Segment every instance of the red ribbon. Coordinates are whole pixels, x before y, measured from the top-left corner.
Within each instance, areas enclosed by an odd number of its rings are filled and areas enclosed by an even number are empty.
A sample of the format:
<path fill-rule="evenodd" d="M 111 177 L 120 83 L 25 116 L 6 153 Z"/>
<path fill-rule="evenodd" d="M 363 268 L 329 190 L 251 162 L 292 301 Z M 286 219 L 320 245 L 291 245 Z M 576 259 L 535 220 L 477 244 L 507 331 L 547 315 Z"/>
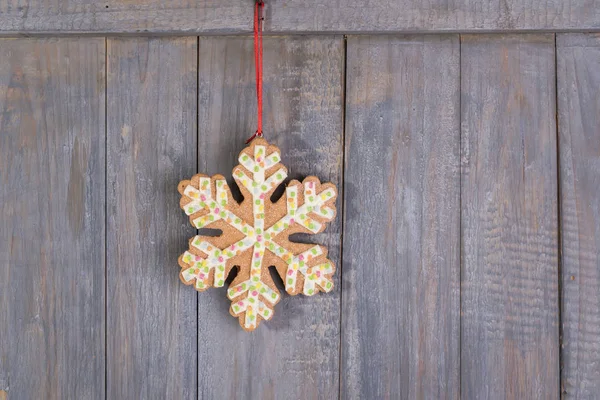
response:
<path fill-rule="evenodd" d="M 262 102 L 263 58 L 263 53 L 262 26 L 264 18 L 263 13 L 264 2 L 257 0 L 255 4 L 254 13 L 254 52 L 255 60 L 256 82 L 257 106 L 257 131 L 246 141 L 246 145 L 256 137 L 263 137 L 262 126 Z"/>

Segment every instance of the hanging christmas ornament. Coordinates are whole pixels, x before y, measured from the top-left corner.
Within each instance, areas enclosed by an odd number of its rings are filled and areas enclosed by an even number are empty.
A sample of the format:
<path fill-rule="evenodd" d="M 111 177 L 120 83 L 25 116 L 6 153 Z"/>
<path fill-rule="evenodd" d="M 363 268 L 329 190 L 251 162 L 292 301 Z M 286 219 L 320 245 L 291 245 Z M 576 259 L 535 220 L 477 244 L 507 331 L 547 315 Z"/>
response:
<path fill-rule="evenodd" d="M 275 190 L 287 178 L 287 169 L 281 163 L 280 150 L 263 139 L 262 124 L 262 3 L 256 2 L 254 14 L 254 39 L 258 113 L 258 128 L 239 155 L 239 164 L 233 170 L 233 177 L 243 196 L 243 202 L 237 203 L 234 199 L 224 177 L 220 175 L 210 177 L 200 174 L 179 183 L 178 189 L 181 195 L 180 205 L 196 228 L 210 228 L 223 231 L 220 236 L 195 236 L 190 239 L 189 249 L 179 257 L 180 277 L 183 283 L 194 286 L 198 291 L 225 286 L 226 277 L 235 266 L 239 271 L 226 294 L 232 302 L 230 312 L 247 332 L 254 330 L 262 320 L 269 320 L 273 316 L 275 304 L 282 298 L 269 273 L 269 266 L 275 266 L 290 295 L 302 294 L 311 296 L 321 291 L 328 292 L 333 288 L 332 276 L 335 270 L 334 264 L 327 258 L 327 249 L 323 246 L 289 241 L 289 235 L 296 233 L 315 234 L 324 230 L 326 223 L 334 220 L 337 191 L 333 184 L 320 182 L 318 178 L 310 176 L 301 181 L 293 180 L 288 184 L 282 197 L 274 203 L 270 199 Z"/>

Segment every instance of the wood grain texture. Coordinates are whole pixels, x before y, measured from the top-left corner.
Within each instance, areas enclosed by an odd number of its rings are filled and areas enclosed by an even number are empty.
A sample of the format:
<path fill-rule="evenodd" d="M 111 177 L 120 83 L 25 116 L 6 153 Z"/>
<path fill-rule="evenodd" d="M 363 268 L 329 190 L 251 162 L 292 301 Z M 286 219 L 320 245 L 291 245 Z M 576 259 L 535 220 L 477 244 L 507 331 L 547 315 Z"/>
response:
<path fill-rule="evenodd" d="M 104 43 L 103 39 L 8 39 L 0 40 L 0 136 L 0 206 L 2 222 L 0 226 L 0 397 L 13 399 L 104 399 L 105 348 L 104 343 L 104 277 L 105 271 L 104 240 L 105 236 L 104 201 L 105 190 Z"/>
<path fill-rule="evenodd" d="M 335 289 L 330 293 L 308 297 L 287 295 L 279 281 L 282 299 L 276 306 L 273 318 L 251 333 L 244 332 L 228 311 L 230 305 L 225 288 L 208 290 L 198 296 L 199 356 L 199 397 L 204 399 L 241 398 L 273 399 L 284 398 L 338 398 L 340 298 L 339 273 L 340 269 L 341 193 L 337 202 L 338 215 L 322 234 L 300 237 L 306 241 L 328 246 L 329 256 L 338 269 L 334 278 Z M 343 117 L 343 37 L 270 37 L 264 39 L 264 126 L 265 138 L 281 149 L 282 163 L 287 166 L 289 179 L 300 179 L 312 174 L 341 188 Z M 210 175 L 220 173 L 227 177 L 230 186 L 236 185 L 230 177 L 245 140 L 256 130 L 256 100 L 254 74 L 253 43 L 251 38 L 215 38 L 201 37 L 199 45 L 199 171 Z M 179 220 L 188 221 L 183 212 Z"/>
<path fill-rule="evenodd" d="M 405 0 L 366 1 L 362 0 L 274 0 L 266 2 L 266 21 L 265 28 L 267 32 L 406 32 L 551 30 L 567 30 L 600 29 L 600 0 L 490 0 L 433 0 L 429 1 Z M 119 1 L 63 0 L 0 0 L 0 34 L 49 33 L 171 33 L 180 34 L 203 33 L 238 33 L 251 31 L 253 1 L 225 0 L 139 0 Z"/>
<path fill-rule="evenodd" d="M 140 398 L 192 398 L 196 396 L 196 354 L 197 332 L 196 293 L 187 289 L 179 282 L 177 258 L 196 231 L 180 216 L 178 182 L 194 172 L 197 160 L 196 96 L 197 38 L 174 39 L 108 39 L 107 44 L 108 186 L 107 203 L 108 224 L 107 283 L 107 398 L 121 399 Z"/>
<path fill-rule="evenodd" d="M 372 398 L 403 399 L 422 398 L 459 399 L 459 284 L 460 280 L 459 249 L 459 143 L 460 135 L 459 102 L 459 36 L 369 37 L 349 37 L 347 55 L 347 97 L 345 163 L 342 319 L 342 373 L 341 398 Z"/>
<path fill-rule="evenodd" d="M 276 1 L 268 10 L 265 29 L 276 32 L 301 31 L 366 32 L 429 32 L 452 31 L 488 31 L 596 29 L 600 29 L 600 0 L 593 0 L 585 2 L 577 0 L 550 0 L 542 2 L 534 0 L 431 0 L 427 1 L 415 0 L 314 0 L 300 2 L 290 1 Z"/>
<path fill-rule="evenodd" d="M 0 0 L 0 33 L 25 33 L 29 32 L 52 33 L 149 33 L 166 32 L 182 34 L 200 32 L 222 33 L 252 30 L 253 1 L 225 0 L 130 0 L 126 1 L 64 0 Z"/>
<path fill-rule="evenodd" d="M 461 231 L 462 240 L 461 285 L 461 390 L 463 398 L 557 399 L 559 391 L 557 170 L 554 39 L 552 35 L 484 36 L 463 36 L 461 51 Z"/>
<path fill-rule="evenodd" d="M 562 389 L 566 399 L 593 399 L 600 395 L 600 177 L 600 35 L 558 35 L 557 40 L 558 105 L 560 164 L 561 239 L 563 350 Z"/>

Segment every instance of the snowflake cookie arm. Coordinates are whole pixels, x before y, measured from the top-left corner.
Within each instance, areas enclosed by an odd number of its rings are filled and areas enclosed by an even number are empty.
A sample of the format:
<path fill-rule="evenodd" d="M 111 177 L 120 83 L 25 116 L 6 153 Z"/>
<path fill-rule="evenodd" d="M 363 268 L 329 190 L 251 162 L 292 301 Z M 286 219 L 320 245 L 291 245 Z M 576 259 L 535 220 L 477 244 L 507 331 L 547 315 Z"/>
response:
<path fill-rule="evenodd" d="M 179 183 L 178 189 L 182 196 L 180 202 L 180 206 L 189 217 L 191 224 L 198 229 L 207 227 L 220 220 L 226 220 L 228 224 L 240 231 L 251 229 L 250 225 L 237 216 L 227 208 L 229 202 L 233 201 L 231 192 L 224 177 L 220 175 L 216 175 L 211 178 L 200 174 L 196 174 L 191 181 L 183 181 Z"/>
<path fill-rule="evenodd" d="M 284 281 L 287 292 L 293 295 L 300 293 L 310 296 L 322 291 L 328 292 L 333 289 L 332 275 L 335 271 L 335 267 L 332 261 L 327 258 L 327 250 L 324 246 L 295 243 L 290 242 L 286 237 L 293 233 L 300 232 L 315 234 L 325 229 L 326 223 L 332 221 L 335 216 L 335 203 L 337 192 L 334 185 L 329 183 L 321 184 L 316 177 L 307 177 L 303 182 L 293 181 L 287 186 L 285 199 L 287 210 L 286 215 L 276 222 L 265 234 L 271 239 L 267 247 L 271 253 L 285 263 L 285 267 L 281 268 L 282 263 L 278 263 L 278 271 Z"/>
<path fill-rule="evenodd" d="M 335 271 L 335 267 L 332 261 L 327 258 L 327 250 L 324 246 L 316 245 L 305 245 L 309 248 L 296 255 L 277 243 L 273 241 L 269 243 L 269 250 L 275 255 L 283 260 L 286 263 L 285 274 L 280 274 L 285 285 L 286 292 L 292 295 L 295 295 L 301 292 L 305 295 L 311 296 L 321 291 L 326 292 L 330 292 L 333 288 L 332 276 Z M 301 245 L 295 243 L 291 245 Z M 278 272 L 281 271 L 278 267 Z"/>
<path fill-rule="evenodd" d="M 233 169 L 233 177 L 240 188 L 245 199 L 247 198 L 258 199 L 257 196 L 264 195 L 260 199 L 264 201 L 268 199 L 277 186 L 283 182 L 287 176 L 287 169 L 279 162 L 281 161 L 279 150 L 276 146 L 270 146 L 264 141 L 257 140 L 254 144 L 242 151 L 239 156 L 239 160 L 240 164 Z"/>
<path fill-rule="evenodd" d="M 195 288 L 199 291 L 203 291 L 212 286 L 216 287 L 220 287 L 224 286 L 226 277 L 230 269 L 227 264 L 229 260 L 237 255 L 235 244 L 222 249 L 203 239 L 207 239 L 202 236 L 196 236 L 190 239 L 189 250 L 184 253 L 180 256 L 179 263 L 182 268 L 180 275 L 182 282 L 189 285 L 195 282 Z M 238 249 L 244 250 L 242 246 L 237 246 Z"/>
<path fill-rule="evenodd" d="M 258 325 L 262 319 L 267 320 L 271 319 L 274 312 L 274 307 L 281 297 L 276 288 L 271 287 L 272 283 L 260 278 L 252 277 L 251 278 L 231 286 L 228 290 L 227 295 L 232 302 L 230 309 L 230 314 L 235 317 L 239 318 L 239 322 L 242 328 L 248 331 L 254 330 Z"/>
<path fill-rule="evenodd" d="M 327 222 L 331 222 L 335 217 L 336 213 L 335 205 L 335 201 L 337 197 L 337 191 L 334 185 L 330 183 L 321 184 L 317 177 L 307 177 L 301 184 L 297 181 L 291 181 L 286 190 L 285 200 L 287 204 L 287 214 L 271 226 L 266 232 L 275 237 L 291 227 L 299 226 L 301 229 L 294 229 L 295 232 L 302 232 L 311 234 L 315 234 L 324 230 Z"/>
<path fill-rule="evenodd" d="M 238 318 L 242 328 L 247 331 L 252 331 L 259 325 L 262 320 L 268 320 L 272 318 L 274 311 L 274 306 L 280 299 L 280 295 L 269 274 L 268 266 L 265 262 L 265 219 L 271 205 L 270 198 L 273 192 L 287 177 L 287 169 L 280 162 L 280 153 L 277 147 L 268 145 L 266 141 L 259 139 L 255 139 L 250 146 L 242 151 L 239 156 L 239 164 L 233 171 L 233 176 L 244 196 L 244 200 L 252 209 L 245 209 L 252 214 L 253 224 L 252 240 L 254 241 L 248 260 L 248 265 L 242 266 L 240 272 L 228 290 L 228 296 L 232 301 L 230 309 L 231 315 Z"/>
<path fill-rule="evenodd" d="M 249 225 L 227 208 L 228 202 L 233 201 L 231 194 L 224 177 L 216 175 L 211 178 L 200 174 L 193 177 L 191 181 L 182 181 L 179 186 L 179 190 L 182 195 L 181 207 L 190 218 L 190 222 L 198 229 L 206 227 L 221 229 L 229 225 L 241 232 L 251 230 Z M 195 236 L 189 241 L 189 250 L 180 256 L 179 263 L 182 268 L 180 275 L 182 282 L 188 285 L 194 284 L 196 290 L 202 291 L 211 286 L 220 287 L 224 285 L 226 276 L 228 272 L 227 264 L 228 260 L 251 246 L 249 243 L 235 244 L 220 247 L 209 241 L 220 239 L 211 237 Z"/>

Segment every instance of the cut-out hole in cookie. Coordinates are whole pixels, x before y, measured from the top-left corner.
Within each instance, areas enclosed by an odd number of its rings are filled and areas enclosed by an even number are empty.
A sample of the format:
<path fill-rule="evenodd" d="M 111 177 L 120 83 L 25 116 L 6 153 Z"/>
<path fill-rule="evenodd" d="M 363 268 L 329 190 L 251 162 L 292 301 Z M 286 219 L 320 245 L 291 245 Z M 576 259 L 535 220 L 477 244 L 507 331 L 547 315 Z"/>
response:
<path fill-rule="evenodd" d="M 316 234 L 298 233 L 294 233 L 289 236 L 289 241 L 295 243 L 299 243 L 312 244 L 316 241 L 318 242 L 319 241 L 315 239 Z"/>
<path fill-rule="evenodd" d="M 283 182 L 283 183 L 276 187 L 276 188 L 270 197 L 270 201 L 273 203 L 277 202 L 284 194 L 288 182 Z"/>
<path fill-rule="evenodd" d="M 203 228 L 202 228 L 198 230 L 198 235 L 202 236 L 211 237 L 218 237 L 222 235 L 223 231 L 219 229 Z"/>
<path fill-rule="evenodd" d="M 285 285 L 277 270 L 275 266 L 270 266 L 269 268 L 269 272 L 272 279 L 275 285 L 280 291 L 282 293 L 286 292 L 285 291 Z"/>
<path fill-rule="evenodd" d="M 233 198 L 238 204 L 243 202 L 244 198 L 238 186 L 236 181 L 233 179 L 228 178 L 226 180 L 231 192 Z"/>
<path fill-rule="evenodd" d="M 228 288 L 237 276 L 239 272 L 239 266 L 234 266 L 230 271 L 225 281 L 225 284 Z"/>

